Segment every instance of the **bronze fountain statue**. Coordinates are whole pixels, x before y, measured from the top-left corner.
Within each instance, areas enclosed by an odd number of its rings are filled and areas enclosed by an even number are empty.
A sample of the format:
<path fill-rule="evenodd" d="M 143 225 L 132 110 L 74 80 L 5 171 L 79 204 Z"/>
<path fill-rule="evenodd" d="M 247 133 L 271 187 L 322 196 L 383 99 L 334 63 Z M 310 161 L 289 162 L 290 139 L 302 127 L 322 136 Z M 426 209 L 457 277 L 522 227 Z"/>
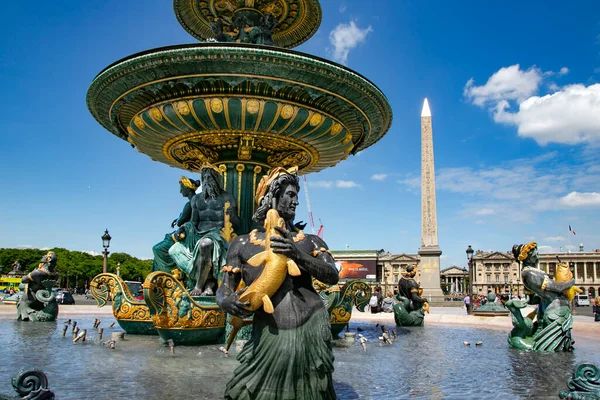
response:
<path fill-rule="evenodd" d="M 408 266 L 405 273 L 401 275 L 398 285 L 398 293 L 397 297 L 398 303 L 394 305 L 394 317 L 397 326 L 423 326 L 425 312 L 429 312 L 429 306 L 427 300 L 421 297 L 423 291 L 418 282 L 415 280 L 416 270 L 414 266 Z"/>
<path fill-rule="evenodd" d="M 54 321 L 58 315 L 59 307 L 52 289 L 59 277 L 55 270 L 57 259 L 55 252 L 48 252 L 41 260 L 37 268 L 22 278 L 22 283 L 20 287 L 22 291 L 21 299 L 17 302 L 17 308 L 18 320 L 29 321 Z"/>
<path fill-rule="evenodd" d="M 327 310 L 312 284 L 312 277 L 326 284 L 337 284 L 338 274 L 333 258 L 322 239 L 315 235 L 308 235 L 294 226 L 295 209 L 298 204 L 299 184 L 295 167 L 289 170 L 279 167 L 271 170 L 270 174 L 262 178 L 256 193 L 258 207 L 253 218 L 258 223 L 265 223 L 265 229 L 254 230 L 233 240 L 228 251 L 226 265 L 223 269 L 223 281 L 217 292 L 217 302 L 226 312 L 243 319 L 254 314 L 251 338 L 236 358 L 242 363 L 235 371 L 233 377 L 226 386 L 225 399 L 254 398 L 305 398 L 336 399 L 332 379 L 333 365 L 333 355 L 330 342 L 332 338 Z M 242 282 L 246 287 L 240 289 Z"/>

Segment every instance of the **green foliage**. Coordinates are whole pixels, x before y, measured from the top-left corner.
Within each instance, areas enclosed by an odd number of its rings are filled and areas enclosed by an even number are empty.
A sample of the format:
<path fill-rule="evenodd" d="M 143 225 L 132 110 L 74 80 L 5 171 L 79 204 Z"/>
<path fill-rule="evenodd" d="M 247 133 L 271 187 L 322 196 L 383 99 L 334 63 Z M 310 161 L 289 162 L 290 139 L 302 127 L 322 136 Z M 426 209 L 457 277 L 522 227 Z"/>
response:
<path fill-rule="evenodd" d="M 67 274 L 69 278 L 69 286 L 73 288 L 76 284 L 80 287 L 90 282 L 92 278 L 102 272 L 103 260 L 102 254 L 94 256 L 84 252 L 72 251 L 62 248 L 54 248 L 49 250 L 0 248 L 0 265 L 3 266 L 2 273 L 7 273 L 11 271 L 13 262 L 18 259 L 25 273 L 30 272 L 37 267 L 43 255 L 50 251 L 54 251 L 58 258 L 56 270 L 61 276 L 61 286 L 66 286 Z M 120 263 L 120 276 L 125 280 L 143 280 L 152 270 L 152 260 L 141 260 L 125 253 L 115 253 L 108 256 L 108 272 L 116 273 L 117 264 Z"/>

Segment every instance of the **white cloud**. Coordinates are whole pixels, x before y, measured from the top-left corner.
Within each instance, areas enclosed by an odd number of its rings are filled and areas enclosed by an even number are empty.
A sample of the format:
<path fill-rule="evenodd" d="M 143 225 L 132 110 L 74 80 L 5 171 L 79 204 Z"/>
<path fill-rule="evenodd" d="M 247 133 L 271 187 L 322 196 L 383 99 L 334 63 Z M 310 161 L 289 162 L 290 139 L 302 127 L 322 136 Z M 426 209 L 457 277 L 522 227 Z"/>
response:
<path fill-rule="evenodd" d="M 496 213 L 495 210 L 487 208 L 483 208 L 475 211 L 474 214 L 480 216 L 488 215 L 492 215 Z"/>
<path fill-rule="evenodd" d="M 350 188 L 359 187 L 360 185 L 353 181 L 349 181 L 339 180 L 337 181 L 336 182 L 336 187 L 339 188 Z"/>
<path fill-rule="evenodd" d="M 360 185 L 353 181 L 338 180 L 336 181 L 310 181 L 309 186 L 313 187 L 317 187 L 329 189 L 333 187 L 340 188 L 349 188 L 360 187 Z"/>
<path fill-rule="evenodd" d="M 102 254 L 95 251 L 91 250 L 92 251 L 82 251 L 85 253 L 89 254 L 93 256 L 97 256 Z"/>
<path fill-rule="evenodd" d="M 347 5 L 342 3 L 339 7 L 339 11 L 340 13 L 344 13 L 347 9 Z"/>
<path fill-rule="evenodd" d="M 600 207 L 600 193 L 592 192 L 586 193 L 582 193 L 574 191 L 559 199 L 560 204 L 570 208 L 583 207 Z"/>
<path fill-rule="evenodd" d="M 18 245 L 16 246 L 15 247 L 15 248 L 20 249 L 30 249 L 35 248 L 31 245 Z"/>
<path fill-rule="evenodd" d="M 309 186 L 313 187 L 330 188 L 333 186 L 333 182 L 331 181 L 309 181 Z"/>
<path fill-rule="evenodd" d="M 371 176 L 371 180 L 374 180 L 381 181 L 385 180 L 388 175 L 386 174 L 380 173 L 382 174 L 374 174 Z"/>
<path fill-rule="evenodd" d="M 562 210 L 577 207 L 600 207 L 600 163 L 596 152 L 588 157 L 581 155 L 573 156 L 582 163 L 576 166 L 564 158 L 557 152 L 550 152 L 532 159 L 518 159 L 497 165 L 474 168 L 440 168 L 436 174 L 436 188 L 441 197 L 443 191 L 459 194 L 462 199 L 462 210 L 458 213 L 464 217 L 475 217 L 476 223 L 485 217 L 486 223 L 496 220 L 526 222 L 533 222 L 538 213 L 551 210 Z M 421 183 L 418 176 L 396 181 L 406 187 L 409 191 L 418 195 Z"/>
<path fill-rule="evenodd" d="M 495 102 L 508 99 L 513 100 L 525 99 L 533 94 L 537 92 L 539 83 L 542 79 L 542 72 L 540 69 L 533 67 L 526 71 L 521 70 L 519 64 L 502 68 L 491 76 L 484 86 L 475 86 L 473 78 L 469 79 L 464 89 L 464 95 L 474 103 L 479 106 L 483 106 L 491 102 Z"/>
<path fill-rule="evenodd" d="M 372 31 L 372 27 L 369 26 L 365 29 L 360 29 L 353 20 L 348 23 L 339 23 L 330 33 L 329 38 L 330 42 L 334 47 L 334 52 L 333 56 L 334 60 L 343 64 L 347 63 L 348 56 L 351 50 L 353 49 L 359 44 L 365 41 L 367 34 Z"/>
<path fill-rule="evenodd" d="M 561 236 L 556 236 L 554 237 L 548 237 L 544 238 L 545 241 L 556 242 L 560 242 L 565 240 L 565 238 Z"/>
<path fill-rule="evenodd" d="M 495 122 L 516 126 L 519 136 L 533 139 L 543 146 L 551 142 L 565 144 L 600 143 L 600 84 L 589 85 L 575 84 L 561 87 L 550 81 L 548 88 L 552 92 L 542 96 L 537 95 L 544 78 L 555 74 L 551 72 L 543 72 L 535 66 L 525 71 L 518 64 L 502 68 L 491 76 L 484 86 L 476 86 L 472 77 L 464 87 L 464 96 L 475 105 L 488 108 L 492 114 Z M 558 75 L 568 74 L 568 68 L 562 67 Z M 519 106 L 517 110 L 512 106 Z"/>
<path fill-rule="evenodd" d="M 518 126 L 519 136 L 532 138 L 542 145 L 552 142 L 566 144 L 575 144 L 600 141 L 600 83 L 589 86 L 578 84 L 563 87 L 560 91 L 544 96 L 533 96 L 519 104 L 519 111 L 510 113 L 508 103 L 504 103 L 496 109 L 494 117 L 495 121 Z"/>
<path fill-rule="evenodd" d="M 539 253 L 553 253 L 557 252 L 557 249 L 555 249 L 551 246 L 545 245 L 538 245 L 538 249 Z"/>

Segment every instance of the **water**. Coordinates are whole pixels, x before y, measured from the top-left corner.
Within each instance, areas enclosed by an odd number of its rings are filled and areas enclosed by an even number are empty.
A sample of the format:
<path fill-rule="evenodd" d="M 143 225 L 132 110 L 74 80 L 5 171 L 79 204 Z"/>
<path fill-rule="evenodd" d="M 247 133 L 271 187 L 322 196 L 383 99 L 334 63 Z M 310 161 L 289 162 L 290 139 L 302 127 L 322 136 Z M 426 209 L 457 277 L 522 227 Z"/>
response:
<path fill-rule="evenodd" d="M 351 323 L 353 332 L 359 327 L 369 340 L 366 353 L 358 344 L 349 348 L 334 348 L 336 358 L 334 380 L 339 399 L 493 399 L 556 398 L 559 391 L 566 388 L 565 384 L 576 364 L 586 361 L 600 366 L 600 357 L 597 342 L 578 339 L 575 331 L 576 352 L 543 354 L 521 352 L 509 349 L 506 343 L 507 332 L 500 330 L 478 329 L 471 327 L 432 326 L 408 329 L 398 328 L 399 338 L 392 345 L 382 346 L 377 339 L 381 331 L 372 323 Z M 88 342 L 72 343 L 72 335 L 69 330 L 66 337 L 62 337 L 63 318 L 54 323 L 31 323 L 0 319 L 0 339 L 2 362 L 0 366 L 0 394 L 15 394 L 9 380 L 20 368 L 35 367 L 47 373 L 50 389 L 61 399 L 220 399 L 237 363 L 235 356 L 225 357 L 219 350 L 219 345 L 176 347 L 174 355 L 156 336 L 129 336 L 112 351 L 100 343 L 92 327 L 94 319 L 77 319 L 79 327 L 88 330 Z M 110 339 L 110 333 L 119 330 L 117 325 L 109 330 L 113 318 L 105 318 L 100 326 L 104 328 L 104 340 Z M 465 340 L 471 342 L 470 348 L 463 345 Z M 476 347 L 476 341 L 482 341 L 484 346 Z"/>

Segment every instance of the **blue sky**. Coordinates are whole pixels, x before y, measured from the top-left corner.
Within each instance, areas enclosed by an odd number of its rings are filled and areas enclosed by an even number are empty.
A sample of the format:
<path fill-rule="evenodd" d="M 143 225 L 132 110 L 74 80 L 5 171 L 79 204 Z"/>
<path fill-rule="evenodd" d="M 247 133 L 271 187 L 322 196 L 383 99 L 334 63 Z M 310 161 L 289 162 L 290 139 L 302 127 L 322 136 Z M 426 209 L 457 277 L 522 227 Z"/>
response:
<path fill-rule="evenodd" d="M 416 253 L 420 243 L 420 113 L 424 97 L 428 97 L 432 112 L 436 172 L 439 242 L 443 253 L 441 266 L 464 265 L 467 244 L 481 250 L 509 250 L 513 244 L 536 240 L 544 251 L 584 243 L 586 250 L 600 248 L 600 20 L 600 1 L 581 1 L 571 4 L 555 1 L 462 2 L 381 0 L 372 3 L 361 1 L 322 1 L 323 21 L 316 35 L 296 50 L 342 62 L 376 83 L 388 97 L 394 113 L 392 128 L 379 143 L 334 167 L 307 177 L 315 222 L 323 221 L 326 242 L 334 249 L 384 249 L 393 253 Z M 152 245 L 162 239 L 184 204 L 176 183 L 183 172 L 152 161 L 103 129 L 86 110 L 85 93 L 95 75 L 112 62 L 136 52 L 163 46 L 196 42 L 177 23 L 170 1 L 106 1 L 100 2 L 37 2 L 35 8 L 25 1 L 5 4 L 0 20 L 1 107 L 5 116 L 0 120 L 0 247 L 65 247 L 69 249 L 100 252 L 102 231 L 107 227 L 113 237 L 111 252 L 127 252 L 141 258 L 150 258 Z M 297 218 L 308 222 L 306 203 L 302 196 Z M 568 224 L 578 235 L 568 234 Z"/>

